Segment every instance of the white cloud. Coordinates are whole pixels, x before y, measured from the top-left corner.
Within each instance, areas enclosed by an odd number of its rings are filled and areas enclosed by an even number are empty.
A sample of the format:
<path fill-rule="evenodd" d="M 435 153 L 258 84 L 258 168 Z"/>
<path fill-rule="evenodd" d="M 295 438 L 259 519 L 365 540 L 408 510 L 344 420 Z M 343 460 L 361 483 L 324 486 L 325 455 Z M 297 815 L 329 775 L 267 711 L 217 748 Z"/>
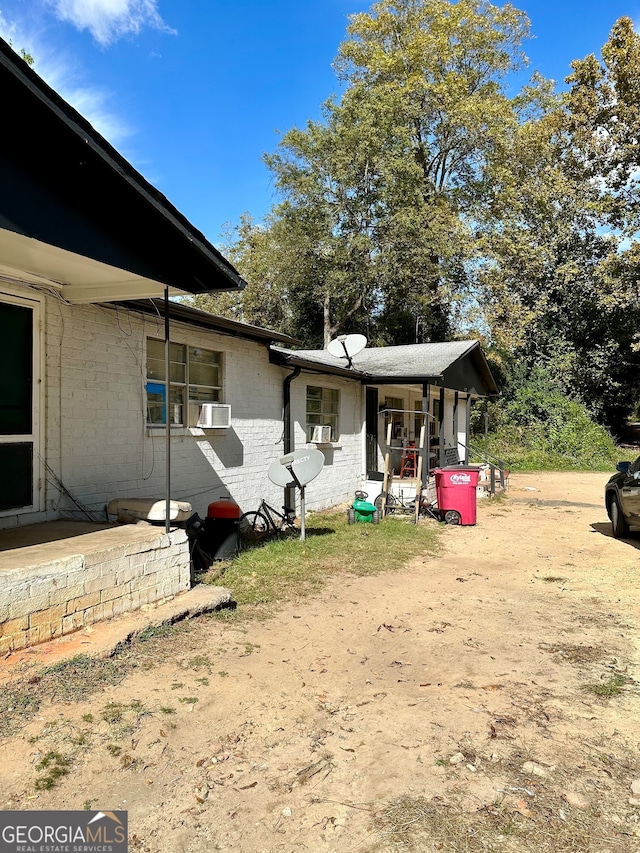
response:
<path fill-rule="evenodd" d="M 49 0 L 58 18 L 71 24 L 80 30 L 88 30 L 97 42 L 103 46 L 107 46 L 122 37 L 131 34 L 136 34 L 146 27 L 152 27 L 175 35 L 175 31 L 166 25 L 159 14 L 156 0 Z"/>
<path fill-rule="evenodd" d="M 93 127 L 113 145 L 118 147 L 135 132 L 122 118 L 118 116 L 111 105 L 112 94 L 104 88 L 88 83 L 83 69 L 67 54 L 52 46 L 45 30 L 41 31 L 38 22 L 10 20 L 0 12 L 0 37 L 11 42 L 17 52 L 24 49 L 34 57 L 34 71 L 90 122 Z"/>

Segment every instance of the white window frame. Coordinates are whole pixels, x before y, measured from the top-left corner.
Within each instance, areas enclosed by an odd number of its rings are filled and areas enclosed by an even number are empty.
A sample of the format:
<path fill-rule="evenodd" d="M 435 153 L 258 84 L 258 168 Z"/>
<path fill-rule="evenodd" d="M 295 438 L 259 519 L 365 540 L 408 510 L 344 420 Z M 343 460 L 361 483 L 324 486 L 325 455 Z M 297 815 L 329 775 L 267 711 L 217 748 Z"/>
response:
<path fill-rule="evenodd" d="M 340 406 L 341 400 L 340 389 L 329 386 L 307 384 L 305 392 L 305 429 L 307 442 L 311 442 L 313 435 L 313 428 L 316 426 L 331 426 L 331 436 L 330 443 L 338 443 L 340 435 Z M 309 412 L 309 389 L 312 388 L 321 391 L 320 401 L 321 401 L 320 412 Z M 328 399 L 325 401 L 325 394 L 336 394 L 337 412 L 325 411 L 325 402 L 329 402 Z M 321 423 L 313 423 L 308 420 L 310 416 L 315 417 L 320 416 Z"/>
<path fill-rule="evenodd" d="M 0 518 L 41 511 L 44 476 L 44 464 L 41 458 L 41 450 L 44 446 L 42 412 L 44 412 L 44 384 L 42 380 L 44 373 L 43 361 L 44 353 L 41 340 L 44 318 L 44 298 L 36 295 L 27 297 L 17 295 L 13 292 L 2 290 L 0 294 L 0 302 L 19 306 L 32 310 L 33 336 L 32 375 L 32 433 L 23 435 L 0 435 L 0 443 L 7 444 L 29 442 L 33 445 L 32 490 L 33 501 L 30 505 L 0 511 Z"/>
<path fill-rule="evenodd" d="M 192 413 L 196 408 L 192 404 L 207 402 L 223 403 L 224 379 L 224 355 L 222 351 L 205 347 L 195 346 L 189 343 L 172 340 L 169 345 L 184 348 L 184 361 L 172 361 L 171 364 L 184 366 L 184 374 L 183 381 L 170 381 L 170 394 L 173 389 L 181 389 L 181 400 L 182 416 L 180 422 L 170 422 L 171 429 L 181 429 L 197 426 L 195 422 L 191 423 Z M 165 411 L 165 421 L 150 421 L 149 390 L 149 384 L 156 384 L 162 387 L 162 394 L 164 398 L 165 381 L 164 374 L 164 340 L 147 336 L 145 357 L 146 377 L 145 389 L 146 393 L 146 425 L 148 429 L 166 429 L 166 407 Z M 199 350 L 216 355 L 219 374 L 219 385 L 204 385 L 190 381 L 190 352 Z M 161 343 L 163 348 L 162 378 L 149 377 L 149 341 Z M 191 388 L 209 389 L 216 392 L 213 399 L 195 399 L 190 396 Z"/>

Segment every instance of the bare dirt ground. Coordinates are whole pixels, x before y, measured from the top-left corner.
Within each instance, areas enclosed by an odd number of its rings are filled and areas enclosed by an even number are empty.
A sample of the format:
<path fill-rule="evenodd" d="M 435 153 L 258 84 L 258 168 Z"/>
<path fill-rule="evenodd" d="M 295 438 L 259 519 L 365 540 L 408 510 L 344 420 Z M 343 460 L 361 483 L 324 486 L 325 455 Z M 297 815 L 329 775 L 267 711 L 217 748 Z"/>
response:
<path fill-rule="evenodd" d="M 166 639 L 119 683 L 76 703 L 45 702 L 31 722 L 0 744 L 0 807 L 7 809 L 91 808 L 128 809 L 130 849 L 155 853 L 210 850 L 253 852 L 430 850 L 469 851 L 638 851 L 640 847 L 640 614 L 638 584 L 640 539 L 613 540 L 601 499 L 606 474 L 513 474 L 507 498 L 479 503 L 477 526 L 444 529 L 440 556 L 417 559 L 400 572 L 332 579 L 318 596 L 284 607 L 267 621 L 204 618 Z"/>

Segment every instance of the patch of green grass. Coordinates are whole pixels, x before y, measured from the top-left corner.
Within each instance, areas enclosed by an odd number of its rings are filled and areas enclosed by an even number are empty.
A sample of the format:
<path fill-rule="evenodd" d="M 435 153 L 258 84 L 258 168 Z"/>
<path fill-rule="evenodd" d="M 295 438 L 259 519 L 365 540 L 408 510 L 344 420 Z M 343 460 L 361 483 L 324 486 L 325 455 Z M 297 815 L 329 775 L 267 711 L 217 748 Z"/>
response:
<path fill-rule="evenodd" d="M 233 589 L 237 605 L 263 605 L 295 599 L 311 594 L 322 587 L 327 577 L 342 574 L 370 575 L 401 568 L 413 557 L 423 553 L 436 554 L 439 531 L 437 525 L 423 521 L 414 526 L 408 518 L 388 516 L 379 525 L 347 523 L 346 512 L 313 513 L 313 518 L 307 525 L 305 543 L 296 538 L 274 539 L 241 553 L 225 573 L 225 584 Z"/>
<path fill-rule="evenodd" d="M 121 753 L 122 749 L 121 747 L 115 744 L 107 744 L 106 749 L 113 757 L 117 757 Z"/>
<path fill-rule="evenodd" d="M 543 581 L 549 583 L 563 583 L 567 581 L 567 578 L 560 576 L 555 576 L 551 575 L 549 576 L 545 576 L 540 579 Z"/>
<path fill-rule="evenodd" d="M 198 702 L 199 701 L 197 697 L 180 697 L 179 700 L 182 704 L 192 705 Z"/>
<path fill-rule="evenodd" d="M 124 714 L 124 707 L 121 703 L 109 702 L 102 711 L 101 715 L 101 719 L 110 724 L 115 724 L 122 721 Z"/>
<path fill-rule="evenodd" d="M 115 657 L 107 659 L 92 658 L 87 655 L 80 654 L 71 658 L 43 668 L 38 674 L 16 682 L 0 691 L 0 737 L 8 736 L 38 713 L 43 696 L 52 702 L 82 702 L 91 694 L 108 686 L 116 684 L 124 677 L 130 660 L 129 656 Z"/>
<path fill-rule="evenodd" d="M 618 672 L 610 677 L 607 681 L 597 684 L 588 685 L 587 689 L 598 697 L 606 699 L 621 695 L 624 687 L 630 681 Z"/>
<path fill-rule="evenodd" d="M 168 623 L 163 623 L 158 625 L 151 625 L 144 629 L 136 635 L 135 640 L 139 643 L 144 643 L 154 639 L 167 637 L 176 632 L 177 628 L 174 624 Z"/>
<path fill-rule="evenodd" d="M 174 708 L 170 706 L 161 706 L 159 710 L 162 714 L 167 715 L 175 714 L 176 712 L 175 708 Z"/>
<path fill-rule="evenodd" d="M 68 775 L 72 762 L 71 758 L 53 750 L 45 754 L 35 766 L 36 772 L 42 774 L 36 779 L 35 788 L 38 791 L 52 789 L 60 778 Z"/>
<path fill-rule="evenodd" d="M 189 668 L 196 669 L 205 668 L 209 669 L 212 665 L 210 659 L 205 655 L 196 655 L 188 660 L 187 665 Z"/>
<path fill-rule="evenodd" d="M 126 704 L 111 701 L 105 706 L 101 714 L 101 719 L 111 725 L 115 725 L 124 721 L 125 717 L 133 715 L 136 719 L 149 713 L 149 712 L 139 700 L 135 699 Z"/>

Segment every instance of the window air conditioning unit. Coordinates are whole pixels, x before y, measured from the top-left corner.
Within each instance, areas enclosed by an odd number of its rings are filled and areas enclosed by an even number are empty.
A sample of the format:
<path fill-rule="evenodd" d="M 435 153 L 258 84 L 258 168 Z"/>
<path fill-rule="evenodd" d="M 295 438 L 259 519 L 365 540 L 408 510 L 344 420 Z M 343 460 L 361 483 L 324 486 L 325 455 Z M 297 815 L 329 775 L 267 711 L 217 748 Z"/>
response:
<path fill-rule="evenodd" d="M 325 444 L 331 442 L 331 425 L 325 426 L 314 426 L 311 441 L 312 443 Z"/>
<path fill-rule="evenodd" d="M 206 402 L 197 404 L 199 411 L 196 426 L 200 428 L 229 428 L 231 425 L 231 406 L 228 404 Z"/>

